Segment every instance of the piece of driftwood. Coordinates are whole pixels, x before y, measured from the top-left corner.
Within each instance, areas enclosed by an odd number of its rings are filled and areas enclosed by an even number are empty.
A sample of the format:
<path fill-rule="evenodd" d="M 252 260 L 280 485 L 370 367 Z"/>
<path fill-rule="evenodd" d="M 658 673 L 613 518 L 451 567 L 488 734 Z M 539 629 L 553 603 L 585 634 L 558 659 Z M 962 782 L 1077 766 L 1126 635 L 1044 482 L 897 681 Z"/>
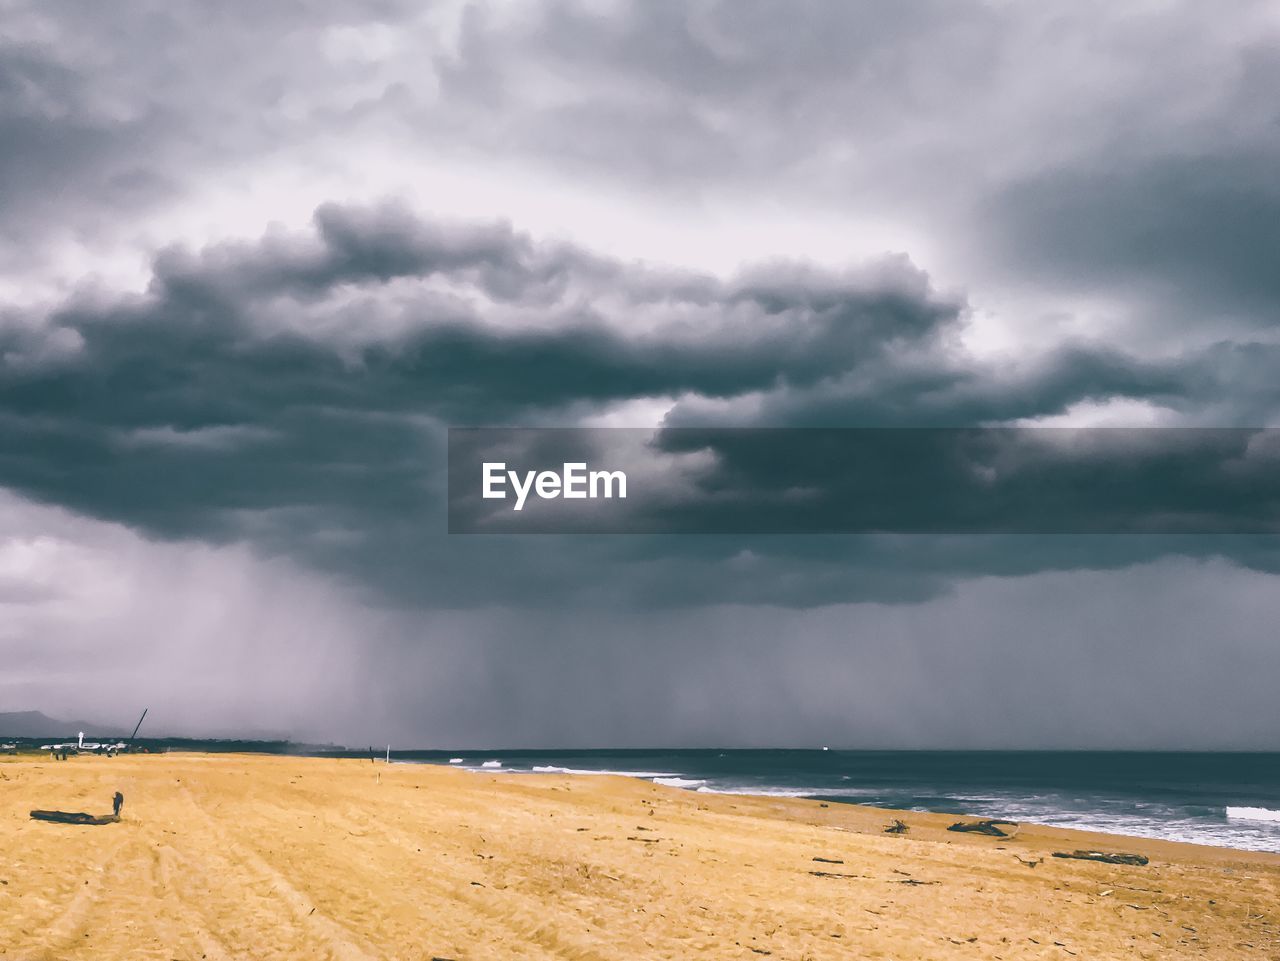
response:
<path fill-rule="evenodd" d="M 908 832 L 909 828 L 901 819 L 893 819 L 889 825 L 884 829 L 884 833 L 893 834 L 904 834 Z"/>
<path fill-rule="evenodd" d="M 1001 830 L 1000 825 L 1017 826 L 1017 822 L 995 819 L 989 819 L 975 822 L 958 822 L 948 827 L 947 831 L 974 833 L 997 837 L 1009 837 L 1011 833 Z"/>
<path fill-rule="evenodd" d="M 1143 855 L 1120 853 L 1111 853 L 1082 850 L 1077 850 L 1072 852 L 1054 852 L 1053 857 L 1057 858 L 1085 860 L 1113 864 L 1144 866 L 1149 863 L 1149 859 Z"/>
<path fill-rule="evenodd" d="M 92 825 L 100 825 L 119 822 L 119 815 L 93 815 L 81 812 L 70 812 L 39 810 L 33 810 L 29 812 L 30 818 L 43 821 L 62 823 Z"/>
<path fill-rule="evenodd" d="M 811 859 L 816 862 L 831 864 L 844 864 L 843 860 L 824 857 L 816 856 Z"/>

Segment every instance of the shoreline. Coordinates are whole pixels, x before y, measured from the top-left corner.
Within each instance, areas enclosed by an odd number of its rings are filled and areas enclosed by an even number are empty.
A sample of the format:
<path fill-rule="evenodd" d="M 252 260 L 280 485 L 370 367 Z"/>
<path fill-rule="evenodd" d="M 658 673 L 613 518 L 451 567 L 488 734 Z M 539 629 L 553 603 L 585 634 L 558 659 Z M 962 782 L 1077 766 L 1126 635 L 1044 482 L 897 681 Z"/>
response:
<path fill-rule="evenodd" d="M 793 798 L 702 794 L 617 775 L 500 774 L 424 764 L 370 764 L 368 760 L 177 753 L 61 762 L 7 757 L 0 766 L 0 956 L 24 959 L 197 959 L 329 957 L 353 961 L 390 958 L 662 959 L 775 957 L 793 959 L 881 958 L 1204 957 L 1207 949 L 1221 956 L 1274 958 L 1280 946 L 1280 855 L 1026 825 L 1006 839 L 946 831 L 956 817 Z M 118 789 L 126 797 L 121 822 L 97 826 L 43 823 L 27 816 L 35 808 L 98 812 Z M 1075 849 L 1144 855 L 1142 866 L 1054 858 Z M 892 817 L 909 825 L 905 835 L 883 833 Z"/>
<path fill-rule="evenodd" d="M 521 777 L 549 775 L 562 775 L 576 777 L 598 777 L 621 776 L 697 794 L 772 799 L 790 799 L 830 804 L 851 805 L 881 812 L 887 816 L 935 814 L 942 818 L 959 819 L 988 819 L 998 815 L 968 811 L 921 811 L 914 808 L 896 808 L 873 804 L 838 795 L 825 795 L 820 791 L 800 793 L 787 788 L 759 791 L 717 788 L 706 785 L 706 779 L 684 773 L 662 773 L 643 771 L 568 769 L 540 770 L 522 770 L 504 766 L 490 770 L 478 764 L 455 764 L 434 759 L 395 758 L 393 754 L 391 763 L 448 767 L 477 774 L 501 774 Z M 1280 856 L 1280 852 L 1187 838 L 1177 838 L 1109 830 L 1098 827 L 1050 824 L 1033 818 L 1023 819 L 1009 817 L 1010 822 L 1032 827 L 1139 841 L 1157 841 Z M 474 752 L 476 758 L 489 754 L 500 755 L 512 752 Z M 1280 839 L 1280 824 L 1275 832 Z"/>
<path fill-rule="evenodd" d="M 876 831 L 867 822 L 886 825 L 896 819 L 906 822 L 917 837 L 947 843 L 968 843 L 996 847 L 1019 840 L 1040 843 L 1060 843 L 1061 847 L 1119 849 L 1172 861 L 1184 860 L 1179 854 L 1198 860 L 1230 863 L 1255 861 L 1280 867 L 1280 852 L 1269 852 L 1177 840 L 1047 825 L 1029 821 L 1010 821 L 1018 830 L 1006 839 L 946 830 L 956 822 L 975 822 L 986 820 L 985 816 L 963 813 L 926 812 L 879 807 L 851 801 L 709 790 L 705 792 L 667 785 L 642 777 L 617 773 L 567 773 L 492 771 L 457 767 L 451 769 L 482 778 L 538 779 L 579 781 L 600 778 L 647 784 L 661 791 L 702 798 L 712 797 L 734 799 L 732 807 L 749 808 L 753 815 L 819 826 L 827 825 L 866 835 L 883 833 L 883 826 Z M 847 809 L 858 813 L 852 825 L 844 815 Z M 391 762 L 414 765 L 421 762 Z"/>
<path fill-rule="evenodd" d="M 821 809 L 833 805 L 873 812 L 888 819 L 908 817 L 951 824 L 958 820 L 984 820 L 993 817 L 990 813 L 921 811 L 913 809 L 884 807 L 836 796 L 792 793 L 780 788 L 776 793 L 671 784 L 670 780 L 691 780 L 678 773 L 590 769 L 518 770 L 503 766 L 491 769 L 483 764 L 458 764 L 448 760 L 446 751 L 405 752 L 439 755 L 432 758 L 396 757 L 393 750 L 390 765 L 443 769 L 487 777 L 542 778 L 620 778 L 696 796 L 712 796 L 785 802 L 792 801 L 818 805 Z M 1268 851 L 1180 838 L 1170 838 L 1085 827 L 1049 824 L 1031 819 L 1022 820 L 1011 817 L 1008 822 L 1040 834 L 1141 844 L 1179 845 L 1240 854 L 1259 855 L 1280 859 L 1280 851 Z M 174 748 L 156 753 L 125 755 L 135 757 L 160 757 L 179 756 L 210 758 L 237 757 L 323 760 L 369 765 L 370 757 L 349 751 L 341 755 L 330 753 L 285 754 L 272 751 L 211 751 Z M 28 751 L 0 755 L 0 766 L 6 762 L 49 760 L 43 753 Z M 521 752 L 495 751 L 464 752 L 476 757 L 510 755 Z M 384 769 L 388 765 L 379 754 L 373 762 Z M 95 760 L 96 755 L 86 754 L 82 760 Z"/>

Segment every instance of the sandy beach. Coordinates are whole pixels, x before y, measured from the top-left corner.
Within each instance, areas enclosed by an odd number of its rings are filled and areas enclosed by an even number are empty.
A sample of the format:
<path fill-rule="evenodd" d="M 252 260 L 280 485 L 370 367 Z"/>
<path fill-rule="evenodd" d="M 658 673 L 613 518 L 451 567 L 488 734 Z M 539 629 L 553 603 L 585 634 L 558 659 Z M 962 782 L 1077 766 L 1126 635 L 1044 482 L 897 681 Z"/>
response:
<path fill-rule="evenodd" d="M 697 794 L 621 777 L 480 774 L 434 766 L 261 756 L 172 754 L 55 761 L 14 757 L 0 760 L 0 959 L 42 959 L 436 959 L 827 958 L 1280 958 L 1280 856 L 1022 826 L 1011 839 L 946 832 L 955 818 L 797 800 Z M 105 814 L 116 789 L 126 797 L 122 822 L 96 827 L 30 821 L 33 807 Z M 1142 854 L 1147 866 L 1112 865 L 1051 857 L 1076 848 Z M 909 825 L 905 836 L 882 833 L 893 816 Z"/>

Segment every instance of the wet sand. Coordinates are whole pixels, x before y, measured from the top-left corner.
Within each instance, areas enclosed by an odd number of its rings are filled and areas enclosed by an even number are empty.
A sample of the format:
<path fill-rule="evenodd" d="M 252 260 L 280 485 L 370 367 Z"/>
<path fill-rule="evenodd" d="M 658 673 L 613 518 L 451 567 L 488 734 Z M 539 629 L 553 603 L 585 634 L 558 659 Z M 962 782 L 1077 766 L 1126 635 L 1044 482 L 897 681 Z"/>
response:
<path fill-rule="evenodd" d="M 416 959 L 789 959 L 1280 958 L 1280 856 L 1024 826 L 1010 839 L 946 832 L 953 818 L 797 800 L 697 794 L 621 777 L 481 774 L 435 766 L 234 755 L 172 754 L 107 758 L 0 758 L 0 959 Z M 91 826 L 32 822 L 30 808 L 108 813 L 116 789 L 127 798 L 121 823 Z M 1050 854 L 1080 848 L 1142 854 L 1152 861 L 1141 867 L 1056 859 Z M 882 833 L 893 816 L 910 826 L 905 836 Z"/>

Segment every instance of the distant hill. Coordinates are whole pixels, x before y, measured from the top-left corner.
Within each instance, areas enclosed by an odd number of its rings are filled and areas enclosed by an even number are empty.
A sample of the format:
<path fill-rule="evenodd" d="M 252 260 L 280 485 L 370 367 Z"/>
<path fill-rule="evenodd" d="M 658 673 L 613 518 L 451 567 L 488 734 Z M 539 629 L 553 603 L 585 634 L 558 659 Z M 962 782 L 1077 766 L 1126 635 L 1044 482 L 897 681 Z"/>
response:
<path fill-rule="evenodd" d="M 124 737 L 131 732 L 117 727 L 81 720 L 63 720 L 52 718 L 38 711 L 21 711 L 17 712 L 0 712 L 0 738 L 41 738 L 74 739 L 78 732 L 84 731 L 89 738 Z"/>

